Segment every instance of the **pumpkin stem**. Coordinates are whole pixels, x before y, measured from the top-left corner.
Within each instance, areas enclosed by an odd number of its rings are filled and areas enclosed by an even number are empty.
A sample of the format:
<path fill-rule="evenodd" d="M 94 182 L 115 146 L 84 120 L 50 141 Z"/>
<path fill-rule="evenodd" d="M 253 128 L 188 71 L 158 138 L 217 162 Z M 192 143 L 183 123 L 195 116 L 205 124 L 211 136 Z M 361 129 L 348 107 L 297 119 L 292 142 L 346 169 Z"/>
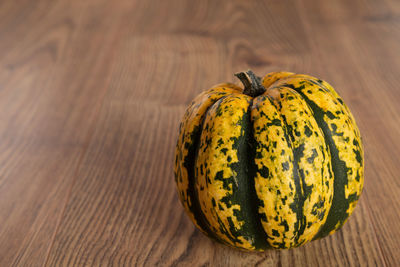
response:
<path fill-rule="evenodd" d="M 249 70 L 245 71 L 247 72 L 241 72 L 234 74 L 239 80 L 243 83 L 244 87 L 243 93 L 252 97 L 255 97 L 260 95 L 264 93 L 266 90 L 262 84 L 261 82 L 261 78 L 256 76 L 253 71 Z"/>

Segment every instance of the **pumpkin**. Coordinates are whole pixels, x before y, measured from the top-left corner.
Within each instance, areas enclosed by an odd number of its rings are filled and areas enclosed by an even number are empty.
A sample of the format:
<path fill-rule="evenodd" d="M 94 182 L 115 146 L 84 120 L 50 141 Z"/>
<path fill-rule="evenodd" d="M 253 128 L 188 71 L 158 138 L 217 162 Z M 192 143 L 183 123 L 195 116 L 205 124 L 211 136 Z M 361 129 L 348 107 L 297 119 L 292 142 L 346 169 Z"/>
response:
<path fill-rule="evenodd" d="M 353 211 L 362 191 L 364 177 L 363 172 L 363 149 L 359 130 L 349 109 L 332 87 L 325 81 L 306 75 L 283 72 L 271 72 L 261 79 L 250 71 L 234 74 L 244 83 L 244 89 L 232 83 L 219 84 L 197 96 L 187 109 L 180 126 L 175 159 L 175 178 L 180 200 L 193 223 L 207 236 L 226 245 L 246 250 L 284 249 L 296 247 L 331 234 L 340 229 Z"/>

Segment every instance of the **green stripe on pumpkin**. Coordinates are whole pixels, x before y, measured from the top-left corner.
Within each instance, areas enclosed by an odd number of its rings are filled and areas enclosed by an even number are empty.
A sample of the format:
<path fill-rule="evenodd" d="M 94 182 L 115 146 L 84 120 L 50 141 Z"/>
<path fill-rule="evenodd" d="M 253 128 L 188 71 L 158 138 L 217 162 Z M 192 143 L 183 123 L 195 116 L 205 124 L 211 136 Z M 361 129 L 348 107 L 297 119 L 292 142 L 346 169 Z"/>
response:
<path fill-rule="evenodd" d="M 294 153 L 294 170 L 293 174 L 296 186 L 296 196 L 297 200 L 292 207 L 297 213 L 298 221 L 294 224 L 297 231 L 294 239 L 295 243 L 294 246 L 298 246 L 312 240 L 326 220 L 331 206 L 333 195 L 333 176 L 330 165 L 330 156 L 329 149 L 326 145 L 323 133 L 314 118 L 313 113 L 300 94 L 290 88 L 284 87 L 279 87 L 279 98 L 275 102 L 283 119 L 289 134 Z"/>
<path fill-rule="evenodd" d="M 255 202 L 254 186 L 251 181 L 253 179 L 249 173 L 248 163 L 251 150 L 249 143 L 251 132 L 248 109 L 251 103 L 251 97 L 244 95 L 231 95 L 220 100 L 209 109 L 205 118 L 196 161 L 196 190 L 204 216 L 209 226 L 216 234 L 217 238 L 233 246 L 248 249 L 264 250 L 269 247 L 258 217 Z"/>
<path fill-rule="evenodd" d="M 348 109 L 343 106 L 343 101 L 339 100 L 338 96 L 332 93 L 326 88 L 317 82 L 306 78 L 302 75 L 294 75 L 289 77 L 290 79 L 282 80 L 273 86 L 286 86 L 292 88 L 302 95 L 305 100 L 314 112 L 314 116 L 318 124 L 324 133 L 325 139 L 331 153 L 331 158 L 332 168 L 334 175 L 334 193 L 331 210 L 328 215 L 326 222 L 314 239 L 322 238 L 340 229 L 352 212 L 361 193 L 363 184 L 363 154 L 361 142 L 357 127 L 348 112 Z"/>

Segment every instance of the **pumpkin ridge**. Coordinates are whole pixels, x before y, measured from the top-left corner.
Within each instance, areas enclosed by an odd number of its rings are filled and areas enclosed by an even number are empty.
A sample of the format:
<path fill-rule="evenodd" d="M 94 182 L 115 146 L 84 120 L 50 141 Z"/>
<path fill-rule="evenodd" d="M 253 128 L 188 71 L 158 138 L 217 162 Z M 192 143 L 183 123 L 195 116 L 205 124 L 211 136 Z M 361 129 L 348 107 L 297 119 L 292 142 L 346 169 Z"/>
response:
<path fill-rule="evenodd" d="M 194 214 L 200 225 L 199 226 L 213 239 L 224 244 L 229 245 L 230 244 L 219 238 L 211 228 L 211 227 L 201 208 L 201 207 L 197 191 L 195 187 L 197 178 L 195 174 L 195 166 L 197 159 L 200 147 L 200 141 L 203 131 L 203 127 L 207 116 L 209 116 L 209 111 L 216 105 L 220 105 L 221 101 L 229 95 L 224 95 L 209 106 L 206 110 L 200 124 L 198 125 L 199 129 L 198 134 L 195 139 L 194 150 L 192 154 L 193 159 L 190 164 L 192 165 L 190 166 L 192 173 L 192 180 L 189 184 L 190 193 L 192 197 L 193 201 L 193 206 Z"/>
<path fill-rule="evenodd" d="M 174 168 L 175 180 L 180 201 L 189 217 L 200 230 L 204 232 L 198 224 L 193 210 L 192 209 L 192 196 L 188 194 L 189 190 L 188 186 L 193 174 L 188 169 L 188 160 L 190 163 L 195 146 L 193 145 L 195 136 L 198 134 L 199 129 L 199 125 L 209 106 L 225 95 L 239 92 L 238 87 L 231 84 L 221 84 L 213 87 L 197 96 L 190 104 L 185 112 L 179 128 L 179 135 L 177 139 L 177 143 L 175 153 L 175 164 Z"/>
<path fill-rule="evenodd" d="M 333 191 L 333 176 L 330 167 L 330 153 L 323 133 L 315 118 L 312 110 L 299 93 L 289 87 L 279 86 L 280 93 L 280 97 L 277 101 L 279 106 L 279 110 L 287 129 L 292 142 L 294 158 L 294 168 L 297 168 L 297 172 L 294 172 L 294 180 L 299 179 L 300 185 L 298 193 L 298 205 L 293 208 L 301 214 L 301 215 L 296 223 L 298 231 L 296 233 L 294 246 L 298 246 L 311 240 L 317 234 L 321 227 L 325 222 L 330 209 Z"/>
<path fill-rule="evenodd" d="M 332 133 L 327 123 L 323 118 L 325 112 L 315 103 L 311 100 L 302 92 L 301 87 L 296 87 L 291 84 L 285 84 L 285 86 L 292 88 L 301 95 L 313 111 L 315 119 L 324 134 L 325 141 L 331 153 L 331 164 L 334 175 L 334 191 L 332 203 L 326 222 L 312 240 L 322 238 L 341 228 L 346 221 L 350 214 L 346 213 L 350 204 L 345 196 L 345 187 L 348 183 L 348 178 L 345 170 L 347 169 L 346 162 L 340 159 L 338 150 L 332 137 Z M 323 87 L 309 79 L 306 80 L 318 86 Z"/>
<path fill-rule="evenodd" d="M 187 193 L 190 198 L 191 202 L 190 208 L 196 222 L 202 231 L 209 237 L 215 240 L 226 244 L 226 242 L 219 240 L 209 226 L 200 207 L 200 205 L 195 189 L 195 176 L 194 172 L 195 168 L 195 159 L 198 152 L 199 141 L 201 137 L 203 124 L 208 111 L 216 103 L 223 98 L 224 98 L 228 95 L 222 95 L 218 98 L 212 103 L 207 107 L 203 114 L 202 118 L 200 122 L 193 131 L 191 137 L 192 143 L 187 155 L 183 160 L 183 166 L 187 169 L 188 175 L 188 186 Z"/>
<path fill-rule="evenodd" d="M 292 178 L 293 168 L 293 150 L 291 146 L 290 140 L 282 120 L 282 117 L 272 99 L 269 95 L 263 95 L 256 98 L 253 105 L 252 114 L 254 134 L 254 138 L 257 144 L 255 161 L 257 168 L 257 175 L 255 180 L 257 196 L 260 200 L 259 212 L 261 219 L 262 225 L 268 236 L 268 243 L 275 248 L 288 248 L 292 246 L 291 241 L 294 237 L 294 223 L 297 219 L 296 213 L 288 206 L 294 202 L 295 185 Z"/>
<path fill-rule="evenodd" d="M 249 109 L 252 98 L 243 94 L 235 97 L 231 95 L 224 99 L 220 99 L 207 113 L 203 127 L 205 131 L 201 137 L 200 145 L 195 164 L 196 189 L 200 205 L 208 223 L 216 233 L 218 240 L 224 240 L 234 246 L 250 249 L 265 250 L 268 246 L 265 235 L 256 218 L 250 191 L 252 187 L 249 177 L 248 166 L 249 147 L 248 142 L 250 137 L 248 130 L 251 126 L 249 118 Z M 234 116 L 233 120 L 228 122 L 227 117 Z M 234 112 L 232 107 L 238 107 Z"/>
<path fill-rule="evenodd" d="M 293 158 L 293 177 L 294 183 L 296 188 L 295 193 L 297 201 L 291 206 L 292 210 L 296 212 L 297 220 L 295 224 L 295 236 L 294 241 L 296 246 L 300 236 L 304 232 L 305 226 L 305 218 L 303 214 L 303 210 L 305 198 L 303 193 L 304 191 L 303 186 L 305 182 L 300 180 L 299 169 L 299 161 L 302 156 L 304 149 L 304 144 L 298 147 L 294 147 L 294 137 L 293 133 L 289 130 L 289 126 L 285 114 L 280 113 L 283 123 L 283 128 L 285 132 L 285 137 L 287 141 L 293 152 L 294 157 Z M 280 112 L 283 106 L 279 103 L 277 106 L 274 101 L 273 103 Z"/>
<path fill-rule="evenodd" d="M 339 228 L 343 225 L 349 215 L 346 212 L 350 204 L 345 200 L 344 190 L 344 186 L 348 183 L 347 175 L 341 175 L 341 170 L 346 169 L 346 163 L 339 158 L 339 154 L 338 150 L 335 145 L 328 128 L 327 124 L 321 117 L 318 113 L 322 113 L 323 112 L 316 104 L 311 101 L 303 94 L 303 96 L 308 104 L 314 112 L 316 120 L 318 124 L 324 133 L 324 136 L 331 153 L 331 160 L 332 170 L 335 176 L 334 181 L 334 191 L 331 209 L 330 210 L 326 221 L 314 238 L 317 239 L 328 235 L 331 231 Z M 343 176 L 342 177 L 343 181 L 342 180 L 343 186 L 340 183 L 339 175 Z M 337 227 L 337 223 L 340 223 L 339 227 Z"/>
<path fill-rule="evenodd" d="M 248 220 L 253 220 L 253 222 L 256 234 L 255 237 L 255 247 L 258 249 L 267 249 L 272 247 L 267 241 L 269 238 L 265 230 L 262 225 L 261 221 L 261 217 L 258 211 L 261 201 L 258 197 L 256 192 L 255 183 L 255 178 L 257 174 L 257 167 L 255 162 L 256 152 L 256 141 L 254 137 L 254 131 L 253 127 L 254 123 L 251 115 L 254 99 L 252 98 L 247 113 L 247 118 L 248 122 L 245 126 L 246 129 L 244 130 L 248 132 L 246 142 L 248 151 L 245 163 L 248 167 L 247 174 L 247 179 L 249 185 L 247 191 L 248 192 L 250 216 L 249 216 Z"/>
<path fill-rule="evenodd" d="M 294 240 L 293 246 L 299 246 L 298 241 L 305 229 L 306 224 L 305 219 L 306 219 L 303 213 L 303 209 L 305 200 L 305 195 L 301 192 L 305 192 L 304 186 L 306 182 L 299 176 L 299 162 L 301 157 L 303 157 L 304 143 L 298 147 L 294 147 L 294 141 L 295 139 L 293 134 L 289 127 L 286 116 L 281 113 L 282 106 L 280 101 L 273 101 L 272 103 L 277 109 L 282 119 L 283 125 L 282 124 L 285 135 L 285 138 L 293 152 L 293 178 L 296 190 L 295 191 L 295 195 L 296 202 L 292 203 L 291 208 L 296 214 L 297 220 L 295 223 Z"/>
<path fill-rule="evenodd" d="M 200 162 L 200 152 L 205 153 L 207 149 L 212 148 L 212 137 L 213 125 L 211 124 L 213 119 L 222 115 L 221 105 L 228 96 L 226 96 L 216 101 L 214 105 L 209 108 L 205 114 L 201 129 L 202 129 L 195 153 L 194 169 L 195 171 L 194 180 L 195 178 L 194 185 L 195 198 L 199 205 L 199 210 L 200 210 L 205 223 L 209 229 L 212 229 L 217 241 L 233 246 L 237 243 L 242 242 L 237 238 L 238 236 L 231 230 L 234 229 L 232 218 L 227 225 L 220 218 L 217 213 L 212 214 L 211 205 L 207 207 L 207 204 L 203 198 L 203 208 L 200 199 L 200 192 L 213 185 L 209 175 L 211 162 L 207 162 L 207 157 L 201 155 L 204 162 Z M 218 172 L 213 179 L 221 180 L 224 188 L 228 186 L 224 181 L 222 172 Z M 212 206 L 216 207 L 221 205 L 212 197 Z M 225 198 L 225 205 L 231 205 Z M 199 180 L 199 175 L 204 175 L 203 179 Z M 206 137 L 202 136 L 207 134 L 211 136 Z M 209 213 L 209 218 L 204 214 Z M 204 144 L 202 144 L 202 139 L 204 139 Z"/>

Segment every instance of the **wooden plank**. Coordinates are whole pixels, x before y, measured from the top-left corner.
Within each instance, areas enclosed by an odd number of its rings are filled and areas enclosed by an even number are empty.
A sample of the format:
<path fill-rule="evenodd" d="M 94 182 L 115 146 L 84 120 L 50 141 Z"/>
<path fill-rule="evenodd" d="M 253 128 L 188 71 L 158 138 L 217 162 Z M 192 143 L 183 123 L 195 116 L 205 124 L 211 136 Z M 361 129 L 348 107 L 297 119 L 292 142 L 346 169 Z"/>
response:
<path fill-rule="evenodd" d="M 109 81 L 109 62 L 112 52 L 111 45 L 114 39 L 105 40 L 99 35 L 88 35 L 80 29 L 80 5 L 71 5 L 66 2 L 59 3 L 43 12 L 43 1 L 36 6 L 26 5 L 27 12 L 25 24 L 14 20 L 12 29 L 3 29 L 3 33 L 14 38 L 4 39 L 2 45 L 8 49 L 1 53 L 1 64 L 0 131 L 1 140 L 0 173 L 0 222 L 2 226 L 0 230 L 0 247 L 0 265 L 5 266 L 15 265 L 19 266 L 44 264 L 60 219 L 81 158 L 85 151 L 92 132 L 94 119 L 102 101 Z M 8 14 L 10 19 L 18 17 L 19 13 L 25 11 L 18 8 L 9 8 L 16 14 Z M 89 46 L 90 50 L 81 48 L 82 43 Z M 38 15 L 44 16 L 43 20 L 38 20 Z M 29 23 L 35 32 L 29 31 Z M 25 32 L 19 36 L 14 32 Z M 77 65 L 82 68 L 77 72 Z"/>

